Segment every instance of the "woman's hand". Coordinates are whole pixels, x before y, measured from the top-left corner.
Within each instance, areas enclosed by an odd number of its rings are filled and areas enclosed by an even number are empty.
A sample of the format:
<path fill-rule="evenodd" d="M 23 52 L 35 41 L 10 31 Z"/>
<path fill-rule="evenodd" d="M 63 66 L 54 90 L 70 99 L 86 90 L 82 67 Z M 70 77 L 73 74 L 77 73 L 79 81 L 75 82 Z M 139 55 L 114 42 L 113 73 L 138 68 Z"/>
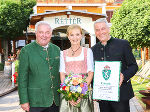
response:
<path fill-rule="evenodd" d="M 76 106 L 79 102 L 80 104 L 81 99 L 80 96 L 76 102 L 73 100 L 68 102 L 73 106 Z"/>

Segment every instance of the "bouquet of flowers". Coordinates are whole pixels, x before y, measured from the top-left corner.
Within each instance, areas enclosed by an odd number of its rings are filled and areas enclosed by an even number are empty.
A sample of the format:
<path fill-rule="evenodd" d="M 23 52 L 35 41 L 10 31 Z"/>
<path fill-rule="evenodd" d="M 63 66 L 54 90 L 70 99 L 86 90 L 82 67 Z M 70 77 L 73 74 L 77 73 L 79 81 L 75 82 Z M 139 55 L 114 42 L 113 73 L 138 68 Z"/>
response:
<path fill-rule="evenodd" d="M 63 97 L 61 97 L 66 99 L 64 100 L 70 101 L 72 100 L 76 102 L 77 101 L 79 97 L 84 99 L 88 98 L 89 92 L 91 89 L 92 88 L 89 88 L 85 79 L 86 79 L 84 75 L 82 74 L 75 74 L 71 73 L 65 78 L 64 83 L 61 83 L 60 88 L 59 90 L 58 88 L 58 92 L 63 94 Z"/>

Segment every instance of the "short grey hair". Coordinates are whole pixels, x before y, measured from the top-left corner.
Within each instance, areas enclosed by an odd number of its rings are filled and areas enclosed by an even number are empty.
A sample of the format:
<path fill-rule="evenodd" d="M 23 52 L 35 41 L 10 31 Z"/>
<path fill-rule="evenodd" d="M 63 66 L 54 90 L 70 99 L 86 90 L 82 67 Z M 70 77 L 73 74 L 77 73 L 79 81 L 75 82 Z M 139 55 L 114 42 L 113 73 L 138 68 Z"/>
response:
<path fill-rule="evenodd" d="M 49 23 L 45 21 L 40 21 L 36 23 L 35 26 L 35 32 L 37 32 L 38 27 L 41 25 L 48 25 L 52 33 L 52 29 Z"/>
<path fill-rule="evenodd" d="M 97 19 L 94 23 L 94 27 L 96 23 L 104 23 L 102 22 L 106 23 L 106 24 L 109 28 L 108 22 L 106 18 L 99 18 L 101 19 Z"/>

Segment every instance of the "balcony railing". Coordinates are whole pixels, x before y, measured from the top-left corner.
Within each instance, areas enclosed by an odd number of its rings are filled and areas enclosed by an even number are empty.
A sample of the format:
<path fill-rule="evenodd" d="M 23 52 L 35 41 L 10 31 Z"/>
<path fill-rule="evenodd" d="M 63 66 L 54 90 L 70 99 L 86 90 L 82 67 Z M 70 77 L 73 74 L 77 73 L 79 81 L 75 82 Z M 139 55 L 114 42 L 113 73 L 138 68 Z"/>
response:
<path fill-rule="evenodd" d="M 94 4 L 101 3 L 106 3 L 106 0 L 37 0 L 37 3 L 41 3 L 52 4 L 93 4 L 96 3 Z"/>

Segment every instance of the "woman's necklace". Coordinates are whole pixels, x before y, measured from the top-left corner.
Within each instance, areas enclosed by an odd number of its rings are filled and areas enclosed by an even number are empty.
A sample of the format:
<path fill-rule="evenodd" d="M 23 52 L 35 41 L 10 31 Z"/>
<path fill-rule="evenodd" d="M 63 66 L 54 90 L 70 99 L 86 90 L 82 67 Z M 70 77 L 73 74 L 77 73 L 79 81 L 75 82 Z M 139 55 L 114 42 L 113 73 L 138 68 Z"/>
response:
<path fill-rule="evenodd" d="M 76 52 L 80 49 L 81 46 L 78 46 L 80 47 L 76 50 L 74 52 L 72 48 L 71 47 L 72 52 L 72 56 L 74 56 Z"/>

